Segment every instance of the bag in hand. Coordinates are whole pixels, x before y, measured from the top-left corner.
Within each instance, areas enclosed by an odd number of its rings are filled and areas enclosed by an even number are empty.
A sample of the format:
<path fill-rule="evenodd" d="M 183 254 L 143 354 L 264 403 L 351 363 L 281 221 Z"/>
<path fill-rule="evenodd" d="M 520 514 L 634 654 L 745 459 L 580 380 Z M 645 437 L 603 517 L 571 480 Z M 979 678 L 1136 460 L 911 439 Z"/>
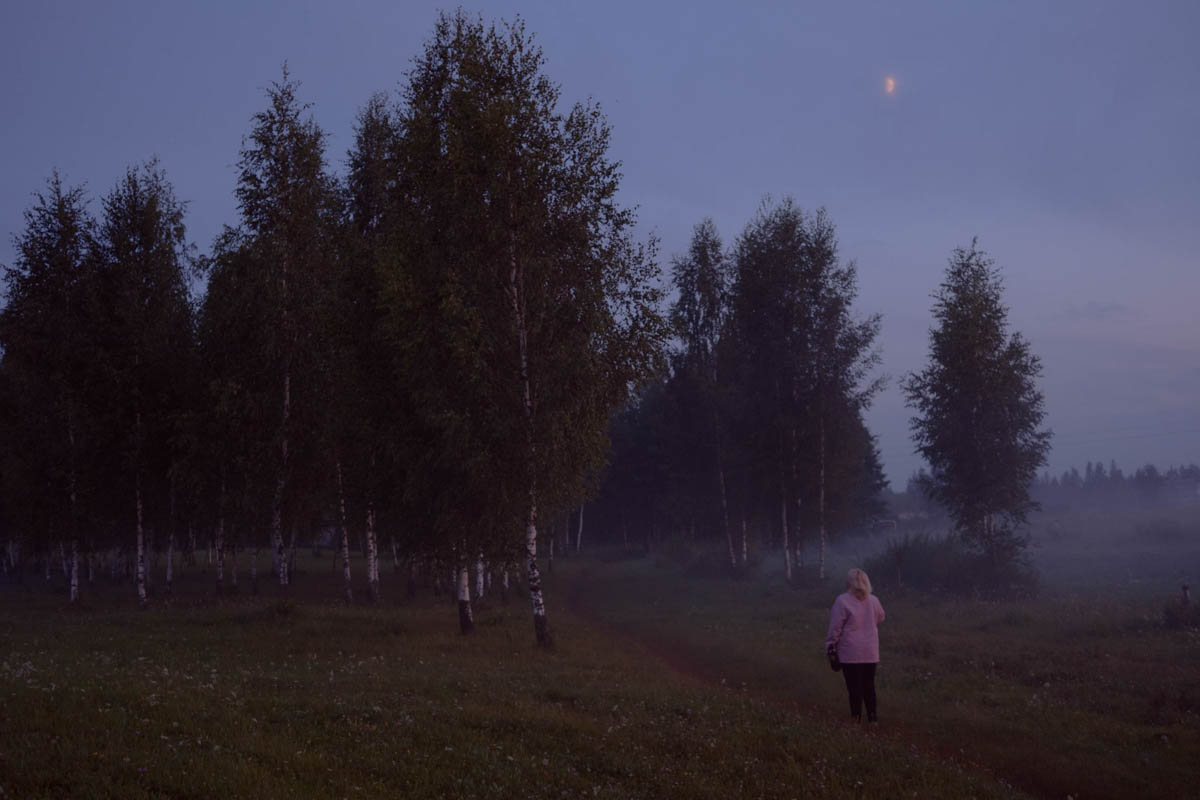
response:
<path fill-rule="evenodd" d="M 827 651 L 827 656 L 832 670 L 836 672 L 841 670 L 842 667 L 836 648 L 829 648 Z"/>

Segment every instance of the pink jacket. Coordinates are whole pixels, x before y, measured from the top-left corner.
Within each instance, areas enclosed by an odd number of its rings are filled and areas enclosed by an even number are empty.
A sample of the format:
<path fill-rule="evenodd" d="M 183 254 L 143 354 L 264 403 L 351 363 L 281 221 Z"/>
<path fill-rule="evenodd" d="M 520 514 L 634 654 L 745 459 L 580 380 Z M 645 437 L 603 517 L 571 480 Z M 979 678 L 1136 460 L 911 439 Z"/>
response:
<path fill-rule="evenodd" d="M 825 648 L 836 647 L 839 659 L 844 663 L 878 663 L 880 659 L 877 625 L 885 619 L 885 613 L 879 601 L 873 594 L 862 600 L 849 593 L 843 593 L 837 597 L 831 610 L 829 626 Z"/>

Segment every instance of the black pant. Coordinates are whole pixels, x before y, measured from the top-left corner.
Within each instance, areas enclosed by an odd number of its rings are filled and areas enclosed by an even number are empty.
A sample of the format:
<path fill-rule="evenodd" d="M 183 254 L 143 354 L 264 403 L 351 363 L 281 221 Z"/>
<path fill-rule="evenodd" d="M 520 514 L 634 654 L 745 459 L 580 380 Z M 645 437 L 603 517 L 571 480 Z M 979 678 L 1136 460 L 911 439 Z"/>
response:
<path fill-rule="evenodd" d="M 842 663 L 842 669 L 849 695 L 851 713 L 854 718 L 860 718 L 863 702 L 865 701 L 868 719 L 873 722 L 877 717 L 877 702 L 875 684 L 876 663 Z"/>

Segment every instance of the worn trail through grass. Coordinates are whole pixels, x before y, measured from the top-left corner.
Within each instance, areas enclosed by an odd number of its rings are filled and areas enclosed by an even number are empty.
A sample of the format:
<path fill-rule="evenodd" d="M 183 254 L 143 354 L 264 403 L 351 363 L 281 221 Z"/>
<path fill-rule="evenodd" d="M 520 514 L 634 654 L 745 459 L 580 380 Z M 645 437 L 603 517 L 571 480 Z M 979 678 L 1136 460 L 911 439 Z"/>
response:
<path fill-rule="evenodd" d="M 865 735 L 899 749 L 909 747 L 1041 797 L 1192 797 L 1200 777 L 1200 632 L 1164 630 L 1152 600 L 1108 602 L 1070 595 L 1003 605 L 903 595 L 884 599 L 890 615 L 881 632 L 884 656 L 878 679 L 882 725 Z M 793 589 L 761 579 L 745 581 L 683 579 L 676 570 L 646 561 L 615 564 L 571 563 L 568 597 L 572 611 L 612 636 L 636 643 L 677 673 L 759 699 L 820 730 L 847 714 L 843 681 L 825 665 L 821 644 L 834 589 L 814 580 L 807 588 Z"/>

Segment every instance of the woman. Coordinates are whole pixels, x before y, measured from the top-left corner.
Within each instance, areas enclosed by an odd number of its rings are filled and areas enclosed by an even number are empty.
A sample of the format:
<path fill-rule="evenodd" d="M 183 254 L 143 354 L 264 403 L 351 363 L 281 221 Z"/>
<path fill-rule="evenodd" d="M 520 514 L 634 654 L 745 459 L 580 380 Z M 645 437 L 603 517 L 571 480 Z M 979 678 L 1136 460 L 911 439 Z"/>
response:
<path fill-rule="evenodd" d="M 837 597 L 831 610 L 830 621 L 826 642 L 827 652 L 837 654 L 848 690 L 852 720 L 861 721 L 862 706 L 865 700 L 868 722 L 877 723 L 877 709 L 874 679 L 879 656 L 878 624 L 884 620 L 885 614 L 880 602 L 873 594 L 869 578 L 863 570 L 855 568 L 848 571 L 846 582 L 847 591 Z"/>

